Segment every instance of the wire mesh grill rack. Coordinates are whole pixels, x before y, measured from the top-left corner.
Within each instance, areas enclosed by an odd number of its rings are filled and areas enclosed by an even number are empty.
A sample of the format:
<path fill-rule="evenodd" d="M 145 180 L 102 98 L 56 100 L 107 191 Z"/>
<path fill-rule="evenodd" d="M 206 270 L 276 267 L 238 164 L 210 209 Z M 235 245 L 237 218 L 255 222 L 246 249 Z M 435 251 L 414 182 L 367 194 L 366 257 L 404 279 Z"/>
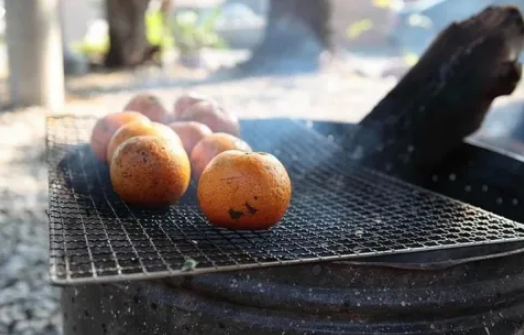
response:
<path fill-rule="evenodd" d="M 300 123 L 290 120 L 246 120 L 242 121 L 243 137 L 258 151 L 272 152 L 287 168 L 293 184 L 293 201 L 281 224 L 267 231 L 233 231 L 210 226 L 197 207 L 194 183 L 178 204 L 162 211 L 133 208 L 127 205 L 113 192 L 107 166 L 96 161 L 87 143 L 95 119 L 69 116 L 49 118 L 47 124 L 47 153 L 49 168 L 49 202 L 51 279 L 54 284 L 65 284 L 150 279 L 179 275 L 302 263 L 324 260 L 336 260 L 523 240 L 524 226 L 491 213 L 352 164 L 348 156 L 338 145 Z"/>

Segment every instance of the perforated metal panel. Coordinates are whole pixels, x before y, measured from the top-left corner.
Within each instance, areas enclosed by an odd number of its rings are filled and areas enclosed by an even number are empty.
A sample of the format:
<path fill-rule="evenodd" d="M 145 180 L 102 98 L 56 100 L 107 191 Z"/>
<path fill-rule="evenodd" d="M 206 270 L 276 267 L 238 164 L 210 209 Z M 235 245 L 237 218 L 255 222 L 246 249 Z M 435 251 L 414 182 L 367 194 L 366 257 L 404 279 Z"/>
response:
<path fill-rule="evenodd" d="M 251 120 L 242 122 L 243 137 L 255 150 L 273 153 L 287 168 L 293 183 L 293 199 L 286 216 L 278 226 L 266 231 L 231 231 L 210 226 L 197 207 L 194 184 L 179 203 L 164 211 L 150 211 L 128 206 L 113 192 L 107 166 L 96 161 L 87 143 L 95 119 L 65 116 L 49 118 L 47 124 L 48 138 L 50 243 L 51 279 L 55 284 L 64 284 L 160 278 L 169 276 L 301 263 L 323 260 L 339 260 L 380 255 L 524 240 L 524 226 L 477 208 L 413 186 L 352 164 L 348 156 L 338 145 L 301 124 L 290 120 Z"/>

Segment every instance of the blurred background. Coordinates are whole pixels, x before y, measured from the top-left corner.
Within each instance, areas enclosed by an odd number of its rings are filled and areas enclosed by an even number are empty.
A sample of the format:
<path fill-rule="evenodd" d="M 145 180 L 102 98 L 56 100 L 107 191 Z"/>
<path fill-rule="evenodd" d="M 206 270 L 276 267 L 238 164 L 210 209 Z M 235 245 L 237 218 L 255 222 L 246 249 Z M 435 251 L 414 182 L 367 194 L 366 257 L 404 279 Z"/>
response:
<path fill-rule="evenodd" d="M 284 116 L 357 122 L 379 101 L 416 62 L 435 36 L 451 22 L 464 19 L 491 5 L 513 4 L 524 10 L 524 0 L 203 0 L 0 0 L 0 326 L 0 334 L 60 334 L 59 290 L 47 285 L 47 173 L 45 163 L 45 116 L 57 113 L 101 115 L 119 111 L 134 93 L 145 91 L 158 95 L 169 108 L 181 93 L 190 90 L 211 96 L 241 117 L 261 117 Z M 512 96 L 497 99 L 482 129 L 472 136 L 509 148 L 518 154 L 524 153 L 521 129 L 523 88 L 520 84 Z"/>
<path fill-rule="evenodd" d="M 134 1 L 102 0 L 56 0 L 61 33 L 63 69 L 65 75 L 67 98 L 79 97 L 110 89 L 129 89 L 138 85 L 149 88 L 153 85 L 181 84 L 180 79 L 203 79 L 252 58 L 247 75 L 253 75 L 253 67 L 260 67 L 257 72 L 275 72 L 279 65 L 275 63 L 270 70 L 264 60 L 283 55 L 288 60 L 283 71 L 289 73 L 316 69 L 314 64 L 305 64 L 319 51 L 309 44 L 320 43 L 317 47 L 336 52 L 337 58 L 344 58 L 344 68 L 363 77 L 399 77 L 414 63 L 436 35 L 451 22 L 469 17 L 488 5 L 514 5 L 524 7 L 524 0 L 354 0 L 350 1 L 338 0 L 325 1 L 324 11 L 313 1 L 300 2 L 299 14 L 293 13 L 294 0 L 276 1 L 275 12 L 284 12 L 282 16 L 270 14 L 271 0 L 138 0 Z M 14 21 L 31 22 L 31 14 L 13 7 L 11 15 L 7 15 L 5 0 L 0 0 L 0 104 L 7 108 L 32 102 L 16 101 L 8 80 L 10 71 L 6 23 L 10 17 Z M 289 28 L 277 27 L 281 19 L 289 24 Z M 24 35 L 13 32 L 13 44 Z M 330 29 L 324 36 L 315 35 L 325 29 Z M 12 53 L 10 57 L 19 59 L 18 53 Z M 275 31 L 287 31 L 282 37 Z M 284 43 L 285 38 L 295 42 Z M 297 49 L 289 45 L 301 45 Z"/>
<path fill-rule="evenodd" d="M 245 60 L 258 53 L 266 53 L 271 48 L 257 48 L 264 40 L 268 26 L 275 26 L 280 18 L 270 14 L 271 0 L 144 0 L 130 1 L 104 0 L 57 0 L 61 34 L 64 72 L 68 91 L 72 96 L 81 86 L 85 91 L 114 87 L 119 78 L 114 73 L 119 71 L 122 83 L 130 81 L 121 70 L 132 69 L 134 73 L 149 71 L 147 75 L 161 79 L 188 77 L 201 78 Z M 451 22 L 467 18 L 488 5 L 514 5 L 524 7 L 524 0 L 475 0 L 465 1 L 443 0 L 330 0 L 323 18 L 308 17 L 308 6 L 313 15 L 318 6 L 307 0 L 299 5 L 307 20 L 295 25 L 286 35 L 294 40 L 315 42 L 315 30 L 330 29 L 330 34 L 319 39 L 336 46 L 338 55 L 352 59 L 350 66 L 361 75 L 374 76 L 400 75 L 415 62 L 437 34 Z M 17 103 L 9 99 L 9 56 L 6 40 L 6 0 L 0 0 L 0 79 L 3 84 L 0 93 L 0 100 L 5 107 Z M 14 12 L 8 16 L 27 20 L 30 15 Z M 284 52 L 276 41 L 271 51 L 276 54 Z M 113 73 L 104 78 L 92 74 Z M 282 4 L 297 2 L 285 0 L 279 6 L 283 8 Z M 267 39 L 275 38 L 276 34 L 268 34 Z M 289 24 L 293 17 L 284 16 Z M 296 38 L 291 34 L 301 34 L 301 39 Z M 90 85 L 95 77 L 96 85 Z M 301 13 L 294 17 L 301 19 Z M 303 32 L 310 28 L 313 32 Z"/>

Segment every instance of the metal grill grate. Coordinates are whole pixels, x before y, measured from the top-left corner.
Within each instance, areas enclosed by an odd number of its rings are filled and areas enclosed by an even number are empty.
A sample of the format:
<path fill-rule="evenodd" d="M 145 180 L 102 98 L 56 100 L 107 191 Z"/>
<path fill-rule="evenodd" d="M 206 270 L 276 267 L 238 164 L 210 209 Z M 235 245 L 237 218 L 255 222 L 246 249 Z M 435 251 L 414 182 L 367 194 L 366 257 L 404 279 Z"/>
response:
<path fill-rule="evenodd" d="M 150 211 L 127 207 L 112 190 L 107 166 L 96 162 L 87 143 L 95 119 L 66 116 L 49 118 L 47 125 L 48 162 L 49 166 L 51 279 L 55 284 L 63 284 L 158 278 L 189 273 L 198 273 L 326 260 L 334 260 L 513 241 L 524 239 L 524 226 L 479 209 L 350 164 L 346 154 L 335 143 L 293 120 L 270 120 L 242 121 L 243 137 L 258 151 L 274 153 L 287 167 L 293 183 L 293 197 L 292 204 L 281 224 L 268 231 L 233 231 L 211 227 L 196 207 L 195 185 L 192 185 L 180 203 L 166 211 Z"/>

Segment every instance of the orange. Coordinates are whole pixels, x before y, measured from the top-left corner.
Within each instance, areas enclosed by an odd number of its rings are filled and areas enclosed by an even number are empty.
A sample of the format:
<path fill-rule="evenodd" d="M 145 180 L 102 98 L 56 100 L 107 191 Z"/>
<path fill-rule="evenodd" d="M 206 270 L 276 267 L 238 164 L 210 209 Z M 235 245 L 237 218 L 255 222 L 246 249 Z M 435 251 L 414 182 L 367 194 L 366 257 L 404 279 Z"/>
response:
<path fill-rule="evenodd" d="M 175 118 L 182 117 L 187 109 L 193 105 L 199 102 L 204 101 L 208 101 L 209 99 L 202 95 L 198 94 L 194 92 L 189 92 L 180 96 L 176 101 L 174 105 L 174 116 Z"/>
<path fill-rule="evenodd" d="M 270 228 L 280 221 L 289 207 L 292 192 L 291 181 L 285 168 L 277 158 L 267 153 L 243 152 L 236 150 L 221 152 L 210 162 L 203 172 L 199 180 L 197 189 L 199 206 L 212 225 L 224 228 L 258 230 Z"/>
<path fill-rule="evenodd" d="M 212 133 L 211 129 L 202 123 L 191 121 L 183 122 L 185 121 L 177 121 L 179 122 L 174 122 L 169 125 L 170 128 L 177 133 L 180 138 L 187 153 L 190 154 L 192 150 L 200 140 L 201 140 Z"/>
<path fill-rule="evenodd" d="M 110 163 L 114 153 L 120 144 L 133 137 L 152 135 L 161 137 L 167 140 L 173 141 L 182 147 L 182 142 L 178 135 L 169 127 L 160 123 L 148 121 L 147 122 L 139 121 L 131 122 L 121 127 L 114 135 L 109 143 L 107 151 L 107 161 Z"/>
<path fill-rule="evenodd" d="M 184 112 L 183 115 L 177 118 L 178 121 L 194 121 L 202 123 L 206 125 L 214 132 L 219 132 L 228 133 L 235 136 L 240 136 L 240 126 L 238 118 L 233 114 L 225 110 L 212 101 L 201 101 L 195 103 L 187 108 Z"/>
<path fill-rule="evenodd" d="M 127 104 L 124 108 L 124 110 L 136 111 L 146 116 L 151 120 L 155 122 L 165 123 L 169 121 L 172 117 L 171 113 L 165 108 L 159 98 L 151 94 L 145 93 L 141 93 L 134 96 Z"/>
<path fill-rule="evenodd" d="M 192 167 L 192 171 L 194 179 L 198 179 L 200 175 L 209 162 L 217 155 L 222 152 L 229 150 L 238 150 L 246 152 L 251 152 L 252 150 L 250 146 L 244 141 L 232 135 L 224 133 L 214 133 L 207 136 L 199 142 L 197 144 L 193 149 L 190 156 Z"/>
<path fill-rule="evenodd" d="M 190 182 L 190 162 L 182 146 L 157 136 L 137 136 L 122 143 L 115 152 L 110 167 L 110 175 L 113 188 L 122 200 L 132 205 L 149 208 L 159 208 L 166 207 L 175 203 L 185 194 Z"/>
<path fill-rule="evenodd" d="M 108 115 L 98 120 L 93 128 L 90 140 L 91 147 L 96 157 L 100 160 L 106 162 L 107 152 L 108 145 L 112 137 L 120 127 L 130 122 L 137 121 L 148 122 L 149 120 L 147 117 L 137 112 L 130 111 L 126 111 Z"/>

